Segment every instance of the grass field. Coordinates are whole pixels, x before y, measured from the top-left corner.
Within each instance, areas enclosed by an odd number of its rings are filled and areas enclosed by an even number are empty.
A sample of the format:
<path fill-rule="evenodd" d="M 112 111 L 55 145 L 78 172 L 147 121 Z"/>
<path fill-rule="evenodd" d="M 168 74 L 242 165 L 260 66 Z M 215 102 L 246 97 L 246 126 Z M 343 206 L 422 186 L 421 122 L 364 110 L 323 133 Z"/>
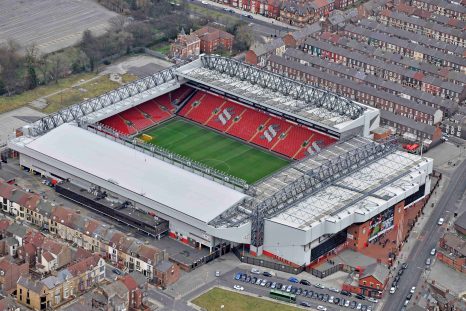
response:
<path fill-rule="evenodd" d="M 165 123 L 160 126 L 144 132 L 153 137 L 151 143 L 192 159 L 229 174 L 242 179 L 251 184 L 279 169 L 287 165 L 290 161 L 255 147 L 220 134 L 212 130 L 209 130 L 180 118 L 176 118 Z"/>
<path fill-rule="evenodd" d="M 198 306 L 208 311 L 218 310 L 231 311 L 248 311 L 252 310 L 257 311 L 295 311 L 299 310 L 298 308 L 281 303 L 277 303 L 262 299 L 241 294 L 218 288 L 214 288 L 195 299 L 192 302 Z M 222 304 L 224 307 L 221 309 Z"/>

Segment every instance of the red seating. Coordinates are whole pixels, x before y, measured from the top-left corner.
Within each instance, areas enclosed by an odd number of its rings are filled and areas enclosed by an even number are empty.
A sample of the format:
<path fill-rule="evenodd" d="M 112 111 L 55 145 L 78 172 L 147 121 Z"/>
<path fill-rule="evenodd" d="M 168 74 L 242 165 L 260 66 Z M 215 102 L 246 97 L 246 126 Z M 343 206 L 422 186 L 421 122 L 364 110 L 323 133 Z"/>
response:
<path fill-rule="evenodd" d="M 129 121 L 133 123 L 135 128 L 138 130 L 142 130 L 154 124 L 154 123 L 150 118 L 146 118 L 146 117 L 141 111 L 136 108 L 138 107 L 134 107 L 132 108 L 127 110 L 120 113 L 120 116 L 124 119 Z"/>
<path fill-rule="evenodd" d="M 136 107 L 139 109 L 139 110 L 149 115 L 150 115 L 152 120 L 157 123 L 162 121 L 170 117 L 172 114 L 168 109 L 167 111 L 166 107 L 161 105 L 154 100 L 150 100 L 150 101 L 144 103 Z"/>
<path fill-rule="evenodd" d="M 265 148 L 270 149 L 280 142 L 279 138 L 281 134 L 286 133 L 292 126 L 289 122 L 284 121 L 277 117 L 271 117 L 260 132 L 256 135 L 254 137 L 251 141 L 253 143 L 261 146 Z"/>
<path fill-rule="evenodd" d="M 180 114 L 181 115 L 198 123 L 204 124 L 210 121 L 213 117 L 219 113 L 222 106 L 226 101 L 221 97 L 206 93 L 202 92 L 198 92 L 197 94 L 193 96 L 187 104 L 181 109 Z"/>
<path fill-rule="evenodd" d="M 121 133 L 128 135 L 132 135 L 132 134 L 136 133 L 137 129 L 127 123 L 128 121 L 124 120 L 121 116 L 117 114 L 106 119 L 101 121 L 101 123 L 120 132 Z"/>
<path fill-rule="evenodd" d="M 194 89 L 186 85 L 182 85 L 181 87 L 171 92 L 171 95 L 172 103 L 179 103 L 183 101 L 189 94 Z"/>

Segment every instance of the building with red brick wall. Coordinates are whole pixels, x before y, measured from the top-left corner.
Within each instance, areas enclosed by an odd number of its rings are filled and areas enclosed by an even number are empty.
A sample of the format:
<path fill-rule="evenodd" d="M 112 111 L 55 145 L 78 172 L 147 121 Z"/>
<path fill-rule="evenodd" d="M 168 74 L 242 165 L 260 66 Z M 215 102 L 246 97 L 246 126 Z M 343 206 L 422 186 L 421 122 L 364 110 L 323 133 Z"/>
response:
<path fill-rule="evenodd" d="M 158 286 L 160 286 L 165 287 L 174 283 L 179 279 L 180 275 L 180 269 L 177 264 L 174 263 L 167 260 L 165 260 L 155 266 L 156 274 L 156 282 Z"/>
<path fill-rule="evenodd" d="M 126 287 L 128 289 L 129 301 L 129 310 L 139 310 L 144 309 L 145 301 L 145 293 L 148 287 L 147 280 L 144 275 L 135 271 L 125 276 L 120 279 L 120 280 Z"/>
<path fill-rule="evenodd" d="M 16 284 L 20 276 L 25 276 L 29 274 L 29 267 L 28 263 L 19 263 L 14 260 L 11 256 L 4 256 L 0 261 L 0 285 L 5 293 L 9 293 L 11 291 L 16 290 Z"/>
<path fill-rule="evenodd" d="M 450 232 L 447 232 L 440 240 L 439 245 L 440 247 L 437 253 L 437 258 L 445 264 L 454 269 L 462 273 L 466 273 L 466 240 L 461 237 L 460 236 Z"/>
<path fill-rule="evenodd" d="M 382 293 L 388 281 L 389 273 L 389 269 L 385 266 L 379 263 L 375 263 L 366 267 L 362 272 L 359 278 L 359 288 L 361 289 L 361 293 L 366 296 L 380 298 L 382 297 Z"/>
<path fill-rule="evenodd" d="M 466 236 L 466 212 L 463 212 L 457 219 L 454 224 L 454 227 L 456 231 L 460 234 L 464 236 Z"/>
<path fill-rule="evenodd" d="M 196 36 L 191 34 L 187 35 L 183 28 L 176 40 L 170 45 L 170 55 L 173 57 L 183 58 L 184 59 L 190 57 L 197 57 L 201 53 L 200 50 L 201 40 Z"/>
<path fill-rule="evenodd" d="M 192 33 L 192 35 L 197 36 L 200 40 L 200 49 L 201 53 L 205 53 L 210 54 L 215 52 L 218 48 L 222 47 L 228 51 L 232 51 L 234 36 L 231 34 L 222 30 L 210 26 L 206 26 Z"/>

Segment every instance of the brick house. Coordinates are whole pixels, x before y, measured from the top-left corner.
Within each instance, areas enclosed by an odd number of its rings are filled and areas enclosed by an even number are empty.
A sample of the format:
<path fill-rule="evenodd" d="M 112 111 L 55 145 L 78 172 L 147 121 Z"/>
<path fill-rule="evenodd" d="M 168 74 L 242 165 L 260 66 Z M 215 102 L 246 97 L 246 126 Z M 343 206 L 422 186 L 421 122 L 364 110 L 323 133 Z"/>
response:
<path fill-rule="evenodd" d="M 264 67 L 268 58 L 272 55 L 277 55 L 281 56 L 285 52 L 286 48 L 286 44 L 282 38 L 277 38 L 270 42 L 265 44 L 257 44 L 251 47 L 246 53 L 245 58 L 245 62 L 252 65 L 256 65 L 260 67 Z"/>
<path fill-rule="evenodd" d="M 192 33 L 192 35 L 197 36 L 200 40 L 200 49 L 201 53 L 205 53 L 210 54 L 215 52 L 218 48 L 223 47 L 225 50 L 232 51 L 234 36 L 231 34 L 222 30 L 209 26 L 205 26 Z"/>
<path fill-rule="evenodd" d="M 18 280 L 21 276 L 26 276 L 29 272 L 29 267 L 28 263 L 24 263 L 18 262 L 10 256 L 6 256 L 0 259 L 0 285 L 2 289 L 5 293 L 9 293 L 13 292 L 16 288 L 16 284 Z"/>
<path fill-rule="evenodd" d="M 165 260 L 155 266 L 156 272 L 157 285 L 164 287 L 165 287 L 174 283 L 179 279 L 180 274 L 180 270 L 179 266 L 167 260 Z"/>
<path fill-rule="evenodd" d="M 466 274 L 466 240 L 455 234 L 450 232 L 446 232 L 440 240 L 439 244 L 440 248 L 437 253 L 437 258 L 445 264 L 451 268 L 455 270 Z"/>
<path fill-rule="evenodd" d="M 125 285 L 128 290 L 129 300 L 129 308 L 134 310 L 138 310 L 143 308 L 145 303 L 145 297 L 148 285 L 147 280 L 141 273 L 137 272 L 133 272 L 127 275 L 126 275 L 119 280 Z"/>
<path fill-rule="evenodd" d="M 359 286 L 363 295 L 371 297 L 381 298 L 384 289 L 387 283 L 389 275 L 389 269 L 384 265 L 378 263 L 374 263 L 366 267 L 361 274 L 359 278 Z"/>
<path fill-rule="evenodd" d="M 183 58 L 182 59 L 193 57 L 193 58 L 197 57 L 200 53 L 200 41 L 199 37 L 191 34 L 187 35 L 183 28 L 175 40 L 170 46 L 170 55 L 173 57 Z"/>

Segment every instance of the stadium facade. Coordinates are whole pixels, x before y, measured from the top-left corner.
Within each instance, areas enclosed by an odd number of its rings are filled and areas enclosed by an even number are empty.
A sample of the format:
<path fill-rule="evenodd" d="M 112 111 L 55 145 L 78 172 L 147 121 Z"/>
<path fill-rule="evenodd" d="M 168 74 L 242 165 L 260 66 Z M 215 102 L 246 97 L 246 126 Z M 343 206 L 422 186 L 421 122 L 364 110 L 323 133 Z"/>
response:
<path fill-rule="evenodd" d="M 178 68 L 171 68 L 128 84 L 114 91 L 65 109 L 24 127 L 18 137 L 9 141 L 9 147 L 20 154 L 20 165 L 42 175 L 77 185 L 83 189 L 105 191 L 107 198 L 119 202 L 130 202 L 132 206 L 168 221 L 170 236 L 197 247 L 215 248 L 221 244 L 248 245 L 253 255 L 265 254 L 292 265 L 307 265 L 343 243 L 350 243 L 357 249 L 388 230 L 400 228 L 403 211 L 429 194 L 433 160 L 399 151 L 394 140 L 377 142 L 371 141 L 371 132 L 379 126 L 379 111 L 333 93 L 227 58 L 202 55 L 199 59 Z M 174 118 L 180 118 L 267 152 L 291 160 L 289 165 L 250 184 L 228 171 L 217 169 L 142 140 L 141 133 Z"/>

